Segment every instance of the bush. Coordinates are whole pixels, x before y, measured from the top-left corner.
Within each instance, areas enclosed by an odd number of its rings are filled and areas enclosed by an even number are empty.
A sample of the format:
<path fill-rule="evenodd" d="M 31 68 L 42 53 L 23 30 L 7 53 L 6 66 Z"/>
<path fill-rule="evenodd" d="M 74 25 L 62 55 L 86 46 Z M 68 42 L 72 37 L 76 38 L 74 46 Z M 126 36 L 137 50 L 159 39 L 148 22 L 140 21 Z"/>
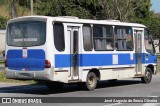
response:
<path fill-rule="evenodd" d="M 6 27 L 7 19 L 1 16 L 0 17 L 0 29 L 5 29 Z"/>

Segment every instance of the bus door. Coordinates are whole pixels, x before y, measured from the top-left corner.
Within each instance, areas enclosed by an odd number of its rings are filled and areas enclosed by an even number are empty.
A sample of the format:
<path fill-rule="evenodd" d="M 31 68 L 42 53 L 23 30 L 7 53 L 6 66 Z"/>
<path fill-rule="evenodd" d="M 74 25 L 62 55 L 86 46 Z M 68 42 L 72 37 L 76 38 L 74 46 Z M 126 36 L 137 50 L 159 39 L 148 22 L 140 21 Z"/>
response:
<path fill-rule="evenodd" d="M 142 31 L 144 30 L 134 30 L 135 44 L 135 53 L 136 67 L 135 69 L 136 75 L 141 75 L 142 73 Z"/>
<path fill-rule="evenodd" d="M 78 61 L 79 63 L 79 57 L 78 59 L 79 53 L 79 28 L 81 27 L 77 26 L 67 26 L 67 35 L 69 39 L 69 43 L 68 41 L 69 45 L 70 63 L 69 77 L 72 78 L 69 80 L 78 80 L 79 78 L 79 65 Z"/>

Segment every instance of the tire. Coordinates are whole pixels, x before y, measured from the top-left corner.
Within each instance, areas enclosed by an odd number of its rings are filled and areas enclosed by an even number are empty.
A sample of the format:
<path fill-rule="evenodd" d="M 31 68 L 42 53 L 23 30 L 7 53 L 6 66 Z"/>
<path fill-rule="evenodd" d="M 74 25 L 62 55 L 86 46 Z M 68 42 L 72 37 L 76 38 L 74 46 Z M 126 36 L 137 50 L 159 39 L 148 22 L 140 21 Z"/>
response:
<path fill-rule="evenodd" d="M 95 89 L 97 85 L 97 77 L 95 73 L 93 72 L 89 72 L 87 76 L 86 82 L 85 85 L 85 89 L 86 87 L 88 91 L 89 89 L 90 91 Z"/>
<path fill-rule="evenodd" d="M 141 78 L 142 82 L 148 84 L 146 83 L 150 83 L 152 79 L 152 72 L 150 68 L 146 68 L 144 77 Z"/>
<path fill-rule="evenodd" d="M 48 89 L 53 90 L 59 90 L 63 88 L 64 84 L 65 83 L 55 82 L 47 82 L 46 85 L 48 88 Z"/>

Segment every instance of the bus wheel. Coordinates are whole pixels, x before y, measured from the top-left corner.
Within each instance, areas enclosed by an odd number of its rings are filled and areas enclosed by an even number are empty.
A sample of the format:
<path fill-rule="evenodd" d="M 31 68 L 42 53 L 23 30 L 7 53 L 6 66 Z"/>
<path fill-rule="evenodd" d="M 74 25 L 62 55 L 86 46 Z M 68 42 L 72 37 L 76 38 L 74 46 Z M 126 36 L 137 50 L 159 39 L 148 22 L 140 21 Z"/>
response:
<path fill-rule="evenodd" d="M 97 84 L 97 77 L 94 72 L 89 72 L 87 76 L 87 80 L 85 84 L 86 84 L 86 88 L 89 90 L 94 90 L 96 88 Z"/>
<path fill-rule="evenodd" d="M 142 82 L 148 84 L 146 83 L 150 83 L 152 79 L 152 72 L 150 68 L 146 68 L 144 77 L 141 78 Z"/>
<path fill-rule="evenodd" d="M 47 82 L 46 85 L 50 90 L 58 90 L 63 88 L 64 84 L 65 83 L 55 82 Z"/>

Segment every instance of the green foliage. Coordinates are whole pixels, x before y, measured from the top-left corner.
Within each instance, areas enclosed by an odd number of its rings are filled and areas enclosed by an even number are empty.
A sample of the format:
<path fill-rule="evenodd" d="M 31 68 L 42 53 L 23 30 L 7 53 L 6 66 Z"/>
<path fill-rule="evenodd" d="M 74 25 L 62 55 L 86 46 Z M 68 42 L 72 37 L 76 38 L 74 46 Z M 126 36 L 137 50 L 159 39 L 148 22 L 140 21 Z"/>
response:
<path fill-rule="evenodd" d="M 7 19 L 1 16 L 0 17 L 0 29 L 5 29 L 6 27 Z"/>
<path fill-rule="evenodd" d="M 40 15 L 51 16 L 76 16 L 80 18 L 91 19 L 110 19 L 131 22 L 141 23 L 145 25 L 150 29 L 153 36 L 155 37 L 159 37 L 160 35 L 160 16 L 155 16 L 153 12 L 151 10 L 150 12 L 151 5 L 151 1 L 149 0 L 33 0 L 34 2 L 34 14 Z M 30 4 L 30 0 L 14 0 L 16 11 L 17 16 L 29 15 Z M 0 18 L 0 28 L 5 28 L 5 26 L 7 19 L 3 18 L 5 16 L 1 17 Z M 10 0 L 0 0 L 0 7 L 4 4 L 10 4 Z M 10 10 L 9 8 L 8 11 Z"/>
<path fill-rule="evenodd" d="M 150 11 L 151 5 L 150 0 L 142 0 L 141 2 L 141 6 L 138 2 L 137 4 L 137 0 L 135 0 L 133 3 L 133 8 L 137 7 L 139 7 L 135 9 L 134 14 L 137 18 L 146 18 L 150 16 L 152 12 Z"/>
<path fill-rule="evenodd" d="M 85 9 L 85 8 L 79 5 L 83 5 L 81 3 L 76 0 L 46 0 L 48 1 L 41 0 L 37 0 L 37 1 L 34 7 L 37 14 L 41 15 L 54 16 L 78 16 L 80 18 L 86 18 L 91 17 L 91 16 L 90 12 Z"/>
<path fill-rule="evenodd" d="M 4 4 L 4 0 L 0 0 L 0 5 Z"/>
<path fill-rule="evenodd" d="M 146 26 L 150 29 L 151 33 L 154 38 L 159 38 L 160 36 L 160 17 L 158 17 L 154 16 L 150 18 L 146 21 L 148 22 L 143 23 L 147 25 Z"/>
<path fill-rule="evenodd" d="M 21 6 L 25 7 L 30 8 L 30 0 L 17 0 L 17 3 Z"/>
<path fill-rule="evenodd" d="M 140 23 L 146 25 L 150 31 L 153 37 L 155 38 L 159 38 L 160 36 L 160 17 L 155 16 L 155 15 L 151 10 L 150 12 L 151 5 L 150 0 L 142 0 L 142 5 L 138 6 L 139 7 L 135 9 L 134 14 L 131 15 L 133 16 L 129 18 L 130 22 Z M 134 8 L 138 5 L 136 1 L 134 2 L 133 3 L 133 8 Z"/>

